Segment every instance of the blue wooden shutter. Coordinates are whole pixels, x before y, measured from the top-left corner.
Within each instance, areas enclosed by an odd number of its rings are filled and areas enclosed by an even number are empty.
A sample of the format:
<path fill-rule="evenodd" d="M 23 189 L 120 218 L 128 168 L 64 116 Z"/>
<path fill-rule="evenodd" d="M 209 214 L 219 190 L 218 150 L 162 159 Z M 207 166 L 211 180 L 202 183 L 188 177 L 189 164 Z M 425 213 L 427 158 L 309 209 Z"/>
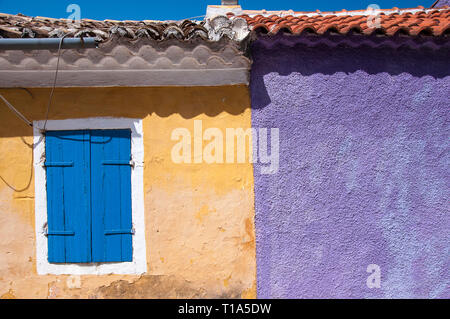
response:
<path fill-rule="evenodd" d="M 91 262 L 91 241 L 90 190 L 90 154 L 89 133 L 85 131 L 59 131 L 46 133 L 46 161 L 48 220 L 48 259 L 50 263 L 86 263 Z"/>
<path fill-rule="evenodd" d="M 132 226 L 131 203 L 131 130 L 99 130 L 91 132 L 91 178 L 92 200 L 92 252 L 93 262 L 132 262 Z"/>

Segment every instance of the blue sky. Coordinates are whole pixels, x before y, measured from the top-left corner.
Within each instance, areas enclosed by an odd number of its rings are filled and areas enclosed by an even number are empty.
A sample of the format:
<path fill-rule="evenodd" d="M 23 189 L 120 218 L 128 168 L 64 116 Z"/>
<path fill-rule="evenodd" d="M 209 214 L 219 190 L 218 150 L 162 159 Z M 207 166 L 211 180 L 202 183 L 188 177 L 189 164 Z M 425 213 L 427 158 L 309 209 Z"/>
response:
<path fill-rule="evenodd" d="M 81 18 L 87 18 L 100 20 L 107 19 L 122 20 L 126 19 L 135 20 L 179 20 L 204 15 L 208 4 L 220 4 L 220 0 L 167 0 L 163 1 L 153 0 L 69 0 L 0 0 L 0 12 L 13 14 L 20 13 L 31 16 L 41 16 L 57 18 L 66 18 L 70 14 L 65 11 L 69 4 L 78 4 L 81 9 Z M 350 10 L 366 8 L 370 4 L 377 4 L 382 8 L 390 8 L 395 7 L 404 8 L 420 6 L 429 7 L 436 0 L 373 0 L 367 1 L 353 0 L 241 0 L 240 5 L 245 9 L 264 9 L 268 10 L 291 9 L 296 11 L 337 10 L 345 9 Z"/>

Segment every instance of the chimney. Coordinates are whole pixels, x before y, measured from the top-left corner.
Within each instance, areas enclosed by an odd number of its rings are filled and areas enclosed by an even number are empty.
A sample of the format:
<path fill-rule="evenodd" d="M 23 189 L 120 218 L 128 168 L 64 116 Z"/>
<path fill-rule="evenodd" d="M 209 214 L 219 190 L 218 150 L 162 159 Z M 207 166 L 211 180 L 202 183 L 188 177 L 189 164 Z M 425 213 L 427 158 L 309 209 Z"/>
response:
<path fill-rule="evenodd" d="M 206 15 L 206 19 L 210 19 L 216 16 L 225 16 L 229 13 L 232 13 L 237 16 L 242 14 L 242 12 L 243 12 L 238 0 L 222 0 L 220 5 L 208 5 Z"/>
<path fill-rule="evenodd" d="M 222 0 L 221 3 L 222 6 L 237 6 L 239 1 L 237 0 Z"/>

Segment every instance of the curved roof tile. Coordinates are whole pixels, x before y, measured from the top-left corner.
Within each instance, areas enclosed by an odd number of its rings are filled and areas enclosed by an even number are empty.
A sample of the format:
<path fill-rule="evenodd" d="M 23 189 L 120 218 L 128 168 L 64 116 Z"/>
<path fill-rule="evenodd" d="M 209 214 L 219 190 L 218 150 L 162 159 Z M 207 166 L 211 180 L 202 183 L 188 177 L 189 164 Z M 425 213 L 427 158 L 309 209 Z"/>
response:
<path fill-rule="evenodd" d="M 251 32 L 272 35 L 283 33 L 298 35 L 305 33 L 312 33 L 318 35 L 335 34 L 346 35 L 351 34 L 397 36 L 395 35 L 415 36 L 447 37 L 450 33 L 450 6 L 427 9 L 420 7 L 410 9 L 364 10 L 328 12 L 308 12 L 252 10 L 242 10 L 242 14 L 238 15 L 231 13 L 210 17 L 202 21 L 185 20 L 180 22 L 170 21 L 117 21 L 109 20 L 99 21 L 87 19 L 82 19 L 78 24 L 74 24 L 69 20 L 38 17 L 29 17 L 22 15 L 0 14 L 0 38 L 34 38 L 61 37 L 68 34 L 74 37 L 95 37 L 102 42 L 108 42 L 110 38 L 117 37 L 134 41 L 143 38 L 159 41 L 174 39 L 182 41 L 197 39 L 215 42 L 225 38 L 240 42 L 247 38 Z"/>
<path fill-rule="evenodd" d="M 393 36 L 398 34 L 415 36 L 419 35 L 438 36 L 447 36 L 450 32 L 449 28 L 450 20 L 450 7 L 446 6 L 439 9 L 426 9 L 421 6 L 410 9 L 402 9 L 394 8 L 386 10 L 373 11 L 369 10 L 364 10 L 329 12 L 299 12 L 285 11 L 269 12 L 244 10 L 242 15 L 237 16 L 246 20 L 251 31 L 258 31 L 265 30 L 268 35 L 274 35 L 280 32 L 285 32 L 299 35 L 306 30 L 321 35 L 331 32 L 339 33 L 343 36 L 356 31 L 365 35 L 380 34 L 388 36 Z"/>
<path fill-rule="evenodd" d="M 18 15 L 4 14 L 0 13 L 0 38 L 38 38 L 59 37 L 68 34 L 74 37 L 96 37 L 98 41 L 103 42 L 114 36 L 135 40 L 141 38 L 149 38 L 158 41 L 175 38 L 181 40 L 190 40 L 196 38 L 208 40 L 208 31 L 205 27 L 203 22 L 185 20 L 181 22 L 161 21 L 115 21 L 109 20 L 99 21 L 87 19 L 82 19 L 77 24 L 70 20 L 39 17 L 30 17 L 19 14 Z"/>

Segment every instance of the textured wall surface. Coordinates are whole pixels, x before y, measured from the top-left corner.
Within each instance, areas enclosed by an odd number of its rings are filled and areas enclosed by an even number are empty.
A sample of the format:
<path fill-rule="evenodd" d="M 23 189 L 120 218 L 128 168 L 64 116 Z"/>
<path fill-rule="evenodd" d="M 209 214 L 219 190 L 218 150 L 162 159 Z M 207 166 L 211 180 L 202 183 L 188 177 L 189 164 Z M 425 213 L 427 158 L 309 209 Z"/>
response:
<path fill-rule="evenodd" d="M 253 47 L 254 64 L 251 77 L 252 127 L 280 128 L 280 171 L 273 175 L 259 175 L 259 164 L 255 164 L 255 196 L 257 247 L 257 285 L 259 298 L 314 298 L 337 297 L 361 298 L 400 297 L 450 298 L 450 209 L 449 205 L 450 69 L 448 49 L 441 51 L 361 47 L 357 48 L 319 46 L 313 49 L 299 44 L 293 47 L 276 45 L 270 49 L 258 41 Z M 381 270 L 381 288 L 368 288 L 366 281 L 370 274 L 366 271 L 369 264 L 377 264 Z"/>
<path fill-rule="evenodd" d="M 194 119 L 203 121 L 203 128 L 216 127 L 224 130 L 228 127 L 249 128 L 251 124 L 249 92 L 247 86 L 226 86 L 195 88 L 138 88 L 56 89 L 50 119 L 101 117 L 127 117 L 143 119 L 145 161 L 144 174 L 145 217 L 148 272 L 141 276 L 129 275 L 69 276 L 37 275 L 36 264 L 33 161 L 32 154 L 32 130 L 19 120 L 4 106 L 0 104 L 0 298 L 189 298 L 204 297 L 253 298 L 256 293 L 256 276 L 254 218 L 253 173 L 251 164 L 174 164 L 171 159 L 171 150 L 176 141 L 171 141 L 172 129 L 185 127 L 192 132 Z M 49 89 L 2 89 L 1 93 L 27 117 L 34 120 L 43 120 L 49 95 Z"/>
<path fill-rule="evenodd" d="M 436 5 L 435 7 L 437 8 L 442 7 L 446 5 L 450 6 L 450 0 L 440 0 Z"/>
<path fill-rule="evenodd" d="M 58 83 L 60 87 L 105 87 L 117 86 L 121 87 L 176 86 L 222 86 L 236 84 L 248 84 L 248 72 L 251 62 L 243 54 L 235 44 L 222 41 L 217 43 L 193 42 L 184 43 L 174 40 L 156 44 L 149 40 L 142 40 L 131 42 L 121 38 L 102 43 L 98 49 L 72 50 L 62 50 L 59 64 Z M 27 51 L 10 50 L 0 52 L 0 87 L 10 88 L 15 87 L 52 87 L 58 54 L 57 50 Z"/>

